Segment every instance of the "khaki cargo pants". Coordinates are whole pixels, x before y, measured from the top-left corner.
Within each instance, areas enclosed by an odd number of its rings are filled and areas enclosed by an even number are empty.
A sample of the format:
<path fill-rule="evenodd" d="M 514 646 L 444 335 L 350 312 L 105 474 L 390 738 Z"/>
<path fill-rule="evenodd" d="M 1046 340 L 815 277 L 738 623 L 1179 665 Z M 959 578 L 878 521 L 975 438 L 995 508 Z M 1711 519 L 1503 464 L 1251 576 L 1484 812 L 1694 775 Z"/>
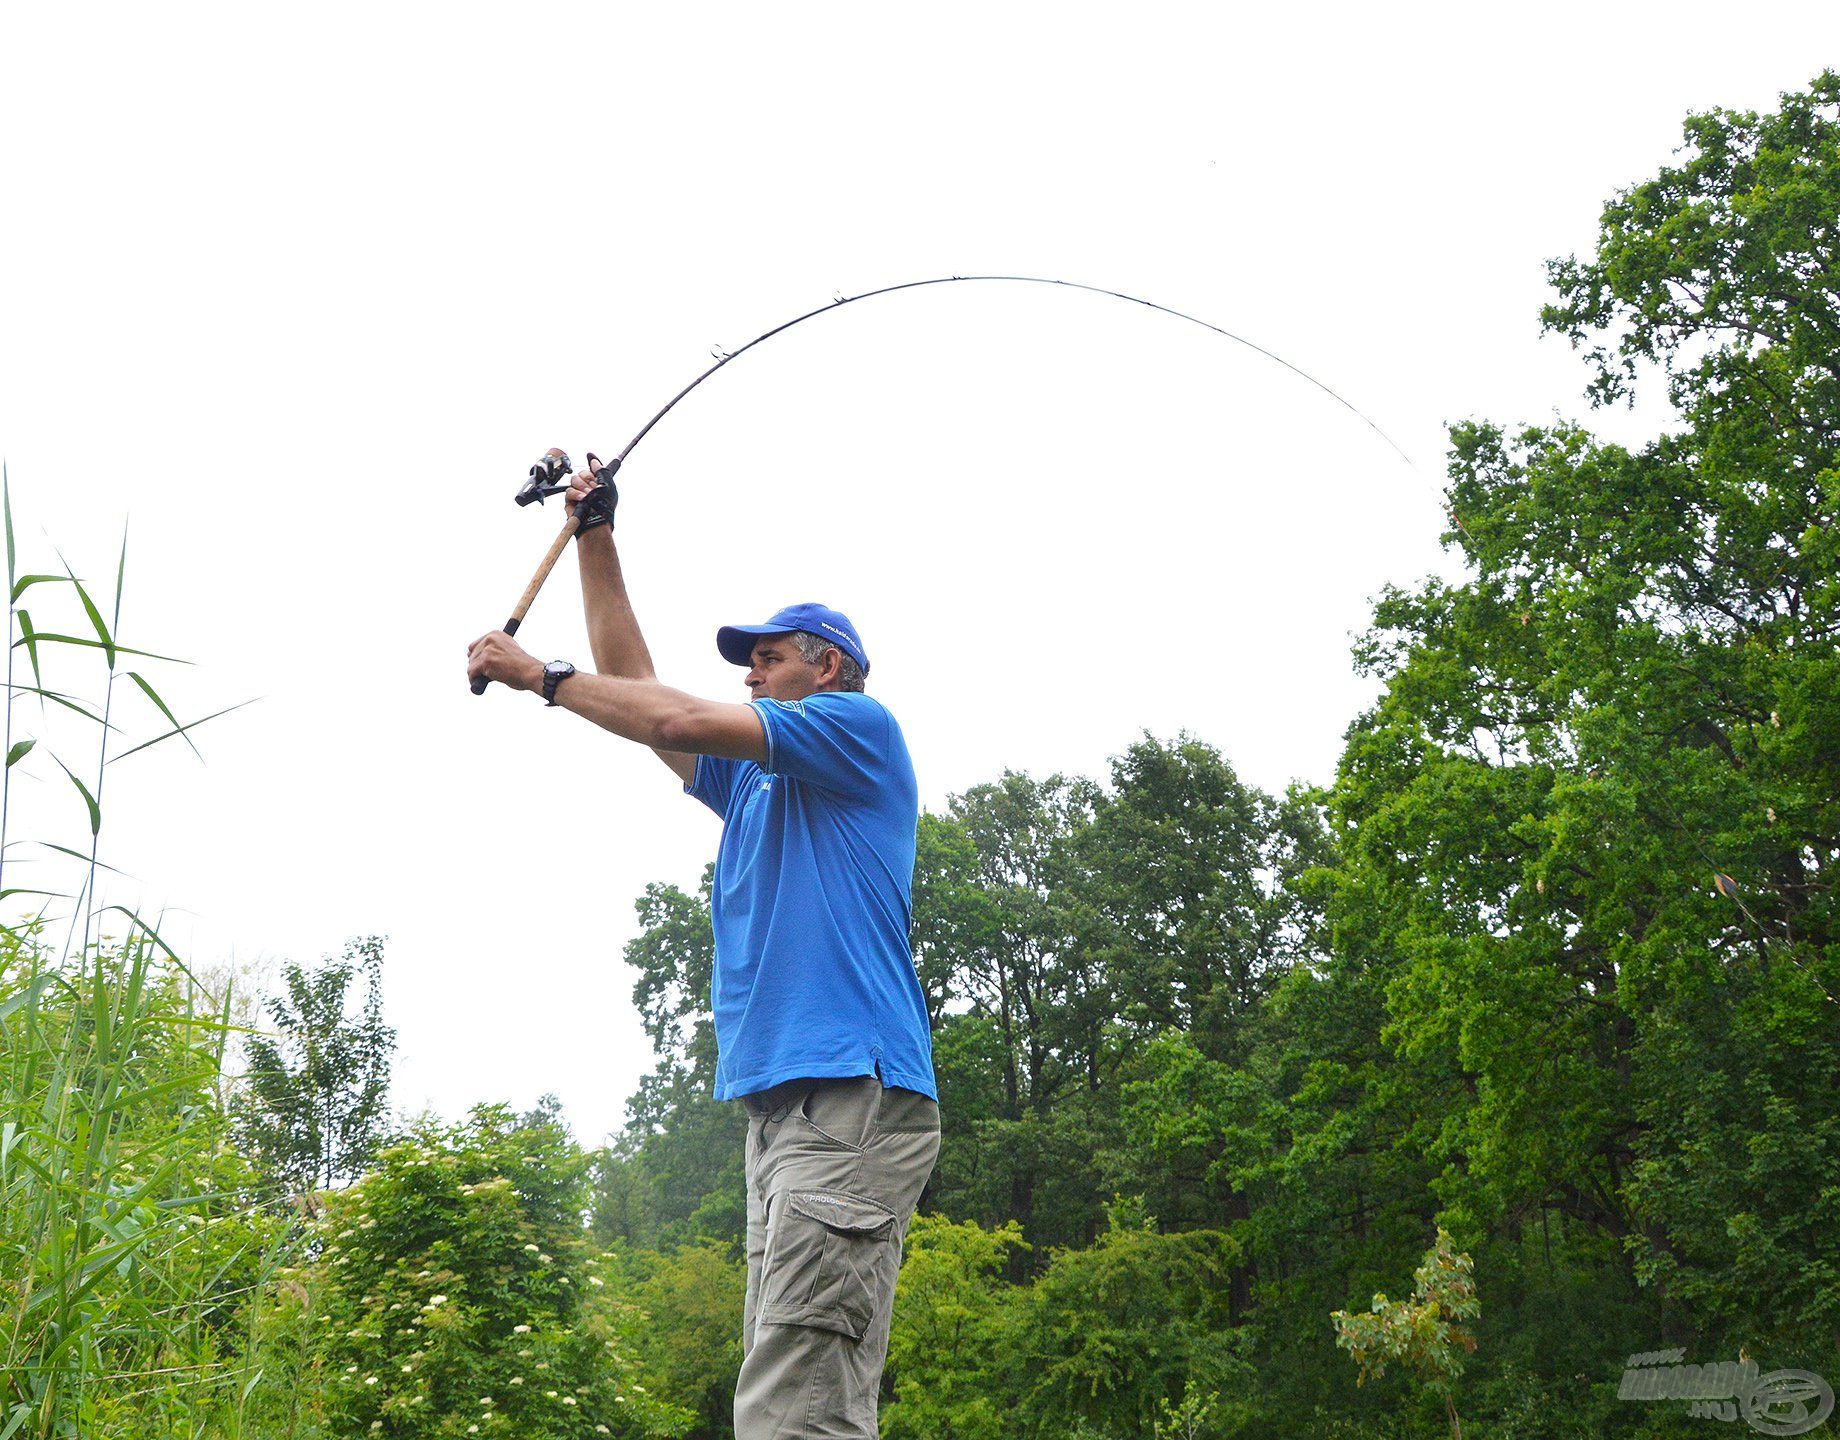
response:
<path fill-rule="evenodd" d="M 939 1150 L 939 1112 L 935 1101 L 914 1091 L 884 1088 L 875 1075 L 844 1079 L 794 1081 L 743 1098 L 750 1116 L 747 1140 L 747 1284 L 743 1331 L 744 1357 L 736 1389 L 735 1440 L 876 1439 L 879 1386 L 888 1345 L 893 1297 L 906 1228 Z"/>

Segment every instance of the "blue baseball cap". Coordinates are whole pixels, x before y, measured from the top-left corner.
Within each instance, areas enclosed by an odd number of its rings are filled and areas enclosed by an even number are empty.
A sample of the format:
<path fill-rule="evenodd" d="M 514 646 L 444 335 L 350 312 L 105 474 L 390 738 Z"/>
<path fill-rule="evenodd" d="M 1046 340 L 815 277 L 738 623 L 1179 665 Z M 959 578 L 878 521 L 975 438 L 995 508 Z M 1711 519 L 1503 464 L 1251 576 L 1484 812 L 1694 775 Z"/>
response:
<path fill-rule="evenodd" d="M 736 665 L 750 666 L 753 647 L 759 637 L 803 631 L 817 636 L 833 645 L 856 662 L 866 676 L 869 662 L 853 623 L 840 612 L 814 601 L 785 606 L 761 625 L 724 626 L 717 632 L 717 648 L 723 658 Z"/>

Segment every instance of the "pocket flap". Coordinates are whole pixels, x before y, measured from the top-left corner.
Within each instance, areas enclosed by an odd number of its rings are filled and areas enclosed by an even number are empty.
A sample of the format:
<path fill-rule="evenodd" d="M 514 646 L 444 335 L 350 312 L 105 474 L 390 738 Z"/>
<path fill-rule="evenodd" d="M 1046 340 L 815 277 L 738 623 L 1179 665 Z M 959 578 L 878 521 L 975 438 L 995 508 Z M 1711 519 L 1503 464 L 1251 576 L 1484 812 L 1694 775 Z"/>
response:
<path fill-rule="evenodd" d="M 795 1212 L 818 1221 L 833 1230 L 852 1233 L 871 1234 L 890 1226 L 896 1218 L 893 1211 L 875 1201 L 862 1197 L 826 1191 L 806 1191 L 792 1193 L 789 1203 Z"/>

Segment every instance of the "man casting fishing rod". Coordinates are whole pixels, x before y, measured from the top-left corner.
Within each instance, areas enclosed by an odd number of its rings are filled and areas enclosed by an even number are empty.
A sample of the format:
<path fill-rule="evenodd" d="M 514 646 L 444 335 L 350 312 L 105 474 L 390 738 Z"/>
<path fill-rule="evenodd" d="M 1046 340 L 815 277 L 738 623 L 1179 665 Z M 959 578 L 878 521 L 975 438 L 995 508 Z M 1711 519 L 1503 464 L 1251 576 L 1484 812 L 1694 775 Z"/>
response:
<path fill-rule="evenodd" d="M 939 1118 L 925 1002 L 907 943 L 919 800 L 905 739 L 888 709 L 863 691 L 870 661 L 851 621 L 821 604 L 788 605 L 763 624 L 724 626 L 715 639 L 723 658 L 746 668 L 747 704 L 707 701 L 660 684 L 625 588 L 612 528 L 618 490 L 592 465 L 568 486 L 594 674 L 536 660 L 502 630 L 483 636 L 468 649 L 468 674 L 534 693 L 654 752 L 723 822 L 712 901 L 716 954 L 711 1001 L 718 1044 L 716 1096 L 746 1105 L 747 1281 L 735 1416 L 736 1440 L 877 1436 L 877 1400 L 904 1233 L 939 1150 Z"/>

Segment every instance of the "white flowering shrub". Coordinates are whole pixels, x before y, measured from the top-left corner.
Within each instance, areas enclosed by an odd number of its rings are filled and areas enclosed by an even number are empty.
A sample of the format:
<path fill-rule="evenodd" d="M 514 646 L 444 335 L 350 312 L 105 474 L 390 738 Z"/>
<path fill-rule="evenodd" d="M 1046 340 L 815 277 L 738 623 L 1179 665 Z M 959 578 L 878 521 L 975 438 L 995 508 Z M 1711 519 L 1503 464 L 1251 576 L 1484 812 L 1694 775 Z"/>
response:
<path fill-rule="evenodd" d="M 652 1398 L 629 1338 L 643 1317 L 590 1280 L 591 1256 L 581 1228 L 587 1161 L 564 1130 L 554 1124 L 519 1122 L 503 1107 L 481 1107 L 459 1126 L 424 1125 L 407 1141 L 381 1153 L 375 1172 L 347 1190 L 328 1195 L 313 1223 L 318 1252 L 287 1289 L 274 1327 L 295 1337 L 292 1373 L 276 1380 L 295 1397 L 273 1421 L 305 1436 L 368 1437 L 677 1437 L 690 1429 L 690 1412 Z"/>

